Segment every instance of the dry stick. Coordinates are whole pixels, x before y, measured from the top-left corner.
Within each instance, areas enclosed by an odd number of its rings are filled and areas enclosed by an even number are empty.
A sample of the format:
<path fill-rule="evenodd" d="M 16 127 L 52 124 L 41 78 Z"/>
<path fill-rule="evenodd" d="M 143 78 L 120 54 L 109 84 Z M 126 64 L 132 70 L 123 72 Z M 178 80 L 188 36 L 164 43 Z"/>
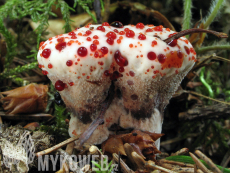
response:
<path fill-rule="evenodd" d="M 173 168 L 172 171 L 174 171 L 182 173 L 194 173 L 194 168 Z"/>
<path fill-rule="evenodd" d="M 197 169 L 197 173 L 204 173 L 201 169 Z"/>
<path fill-rule="evenodd" d="M 199 168 L 205 173 L 210 173 L 210 172 L 203 164 L 195 155 L 190 152 L 189 153 L 190 155 Z"/>
<path fill-rule="evenodd" d="M 36 154 L 37 157 L 47 154 L 48 154 L 66 145 L 77 140 L 78 138 L 79 140 L 79 135 L 75 136 L 64 141 L 52 147 L 45 150 L 41 151 L 37 153 Z"/>
<path fill-rule="evenodd" d="M 171 156 L 182 155 L 186 154 L 187 152 L 188 154 L 189 149 L 187 148 L 183 148 L 179 150 L 175 153 L 172 153 Z"/>
<path fill-rule="evenodd" d="M 160 162 L 174 164 L 174 165 L 178 165 L 184 167 L 189 167 L 193 168 L 195 166 L 192 164 L 186 163 L 174 161 L 162 159 L 161 161 L 160 159 Z"/>
<path fill-rule="evenodd" d="M 197 173 L 197 169 L 198 171 L 197 166 L 195 163 L 194 168 L 194 173 Z"/>
<path fill-rule="evenodd" d="M 163 41 L 167 43 L 169 43 L 175 39 L 177 39 L 183 36 L 193 33 L 209 33 L 221 38 L 227 38 L 228 36 L 227 34 L 223 33 L 210 30 L 203 29 L 197 28 L 191 28 L 193 29 L 188 29 L 180 32 L 164 40 Z"/>
<path fill-rule="evenodd" d="M 200 158 L 201 159 L 205 161 L 209 166 L 211 170 L 212 170 L 216 173 L 221 173 L 223 172 L 219 169 L 218 168 L 212 161 L 210 158 L 208 158 L 205 154 L 204 155 L 201 151 L 197 150 L 195 152 Z"/>
<path fill-rule="evenodd" d="M 126 164 L 121 158 L 119 160 L 119 156 L 115 153 L 113 153 L 113 159 L 116 160 L 114 161 L 118 163 L 120 161 L 121 168 L 123 173 L 134 173 L 134 171 L 129 168 Z"/>
<path fill-rule="evenodd" d="M 145 167 L 151 169 L 155 169 L 168 173 L 177 173 L 174 171 L 172 171 L 163 167 L 156 165 L 151 162 L 148 161 L 148 163 L 147 161 Z"/>

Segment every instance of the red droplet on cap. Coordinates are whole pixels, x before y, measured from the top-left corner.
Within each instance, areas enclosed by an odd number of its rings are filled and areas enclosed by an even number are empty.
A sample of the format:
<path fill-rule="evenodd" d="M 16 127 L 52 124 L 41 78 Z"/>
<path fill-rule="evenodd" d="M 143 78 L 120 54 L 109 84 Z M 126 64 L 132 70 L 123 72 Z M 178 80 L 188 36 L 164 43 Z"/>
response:
<path fill-rule="evenodd" d="M 108 52 L 108 48 L 107 47 L 103 47 L 100 49 L 103 54 L 107 54 Z"/>
<path fill-rule="evenodd" d="M 108 22 L 104 22 L 103 21 L 102 26 L 110 26 Z"/>
<path fill-rule="evenodd" d="M 66 46 L 66 42 L 59 42 L 55 47 L 56 49 L 60 51 L 63 50 Z"/>
<path fill-rule="evenodd" d="M 100 31 L 105 32 L 105 28 L 103 26 L 99 26 L 98 25 L 97 30 L 102 30 Z"/>
<path fill-rule="evenodd" d="M 126 33 L 126 37 L 131 38 L 135 36 L 135 35 L 134 31 L 130 30 L 129 29 Z"/>
<path fill-rule="evenodd" d="M 68 60 L 66 63 L 67 66 L 72 66 L 73 65 L 73 61 L 72 60 Z"/>
<path fill-rule="evenodd" d="M 148 53 L 147 56 L 149 60 L 155 60 L 156 58 L 156 54 L 155 53 L 151 51 L 151 52 Z"/>
<path fill-rule="evenodd" d="M 140 34 L 138 37 L 138 39 L 143 40 L 147 39 L 145 38 L 147 37 L 143 34 Z"/>
<path fill-rule="evenodd" d="M 138 23 L 137 25 L 136 23 L 136 28 L 142 29 L 146 26 L 142 23 Z"/>
<path fill-rule="evenodd" d="M 167 57 L 163 54 L 159 54 L 157 57 L 158 61 L 162 64 L 165 62 L 166 58 Z"/>
<path fill-rule="evenodd" d="M 51 54 L 51 50 L 49 49 L 44 49 L 42 52 L 42 56 L 45 58 L 49 58 L 50 54 Z"/>
<path fill-rule="evenodd" d="M 113 38 L 109 38 L 105 41 L 110 45 L 113 45 L 114 43 L 114 39 Z"/>
<path fill-rule="evenodd" d="M 95 44 L 91 44 L 90 47 L 91 52 L 92 51 L 96 51 L 97 47 L 97 45 Z"/>
<path fill-rule="evenodd" d="M 60 80 L 56 81 L 55 85 L 55 89 L 59 91 L 61 91 L 65 89 L 66 84 L 64 83 Z"/>
<path fill-rule="evenodd" d="M 85 47 L 82 47 L 78 48 L 77 52 L 79 56 L 83 57 L 87 55 L 87 49 Z"/>
<path fill-rule="evenodd" d="M 119 50 L 117 50 L 114 55 L 115 60 L 118 65 L 122 67 L 129 65 L 128 64 L 128 62 L 126 58 L 122 56 Z"/>

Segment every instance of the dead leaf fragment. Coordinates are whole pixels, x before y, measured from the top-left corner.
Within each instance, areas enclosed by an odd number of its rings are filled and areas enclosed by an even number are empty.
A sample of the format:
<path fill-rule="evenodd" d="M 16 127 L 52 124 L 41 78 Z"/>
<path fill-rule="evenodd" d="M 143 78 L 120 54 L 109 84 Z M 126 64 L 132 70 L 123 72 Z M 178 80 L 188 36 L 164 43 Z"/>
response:
<path fill-rule="evenodd" d="M 5 110 L 9 112 L 6 113 L 10 114 L 25 113 L 33 113 L 40 112 L 44 111 L 47 105 L 47 97 L 48 85 L 36 84 L 33 83 L 28 85 L 11 90 L 3 92 L 1 93 L 7 97 L 2 98 L 4 111 Z"/>

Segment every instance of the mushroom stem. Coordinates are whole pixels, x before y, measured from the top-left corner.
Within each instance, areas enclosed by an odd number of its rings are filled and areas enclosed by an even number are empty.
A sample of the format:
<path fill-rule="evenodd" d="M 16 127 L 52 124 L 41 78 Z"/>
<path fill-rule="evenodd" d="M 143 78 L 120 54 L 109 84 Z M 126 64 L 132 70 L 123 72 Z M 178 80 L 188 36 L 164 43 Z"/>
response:
<path fill-rule="evenodd" d="M 112 83 L 109 90 L 109 93 L 107 97 L 102 104 L 101 110 L 99 115 L 90 125 L 81 135 L 78 142 L 80 145 L 81 146 L 87 141 L 99 125 L 104 123 L 104 116 L 107 109 L 111 103 L 114 97 L 114 84 Z"/>
<path fill-rule="evenodd" d="M 183 36 L 194 33 L 209 33 L 221 38 L 227 38 L 228 36 L 227 34 L 220 32 L 218 32 L 210 30 L 203 29 L 197 28 L 194 28 L 190 29 L 184 30 L 164 40 L 163 41 L 167 43 L 170 43 L 172 40 L 177 39 Z"/>

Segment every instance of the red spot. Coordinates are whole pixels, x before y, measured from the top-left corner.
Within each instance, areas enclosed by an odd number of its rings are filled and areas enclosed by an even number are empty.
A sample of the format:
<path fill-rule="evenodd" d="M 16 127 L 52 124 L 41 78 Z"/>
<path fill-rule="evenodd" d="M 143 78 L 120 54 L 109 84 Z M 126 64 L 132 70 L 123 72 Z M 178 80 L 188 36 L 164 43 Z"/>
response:
<path fill-rule="evenodd" d="M 149 28 L 145 31 L 148 32 L 153 32 L 153 29 Z"/>
<path fill-rule="evenodd" d="M 165 28 L 167 29 L 165 30 L 169 32 L 171 30 L 169 28 Z"/>
<path fill-rule="evenodd" d="M 73 32 L 70 32 L 67 34 L 71 36 L 76 35 L 76 33 L 72 31 Z"/>
<path fill-rule="evenodd" d="M 104 75 L 108 77 L 109 75 L 110 77 L 110 73 L 109 70 L 105 70 L 104 73 Z"/>
<path fill-rule="evenodd" d="M 114 55 L 115 60 L 118 65 L 122 67 L 129 65 L 128 64 L 128 62 L 126 58 L 122 56 L 119 50 L 117 50 Z"/>
<path fill-rule="evenodd" d="M 107 33 L 106 36 L 106 37 L 110 37 L 114 39 L 116 39 L 117 36 L 116 33 L 115 33 L 111 31 Z"/>
<path fill-rule="evenodd" d="M 93 43 L 97 45 L 99 44 L 99 41 L 98 40 L 94 40 Z"/>
<path fill-rule="evenodd" d="M 88 41 L 91 41 L 91 38 L 89 37 L 88 36 L 86 40 Z"/>
<path fill-rule="evenodd" d="M 124 31 L 120 31 L 119 33 L 120 35 L 124 35 L 126 33 Z"/>
<path fill-rule="evenodd" d="M 76 35 L 74 35 L 70 37 L 72 38 L 70 39 L 77 39 Z"/>
<path fill-rule="evenodd" d="M 138 37 L 138 39 L 143 40 L 147 39 L 145 38 L 147 37 L 143 34 L 140 34 Z"/>
<path fill-rule="evenodd" d="M 177 75 L 179 73 L 177 69 L 175 72 Z"/>
<path fill-rule="evenodd" d="M 72 60 L 68 60 L 66 63 L 67 66 L 72 66 L 73 62 Z"/>
<path fill-rule="evenodd" d="M 42 41 L 41 43 L 40 41 L 39 48 L 44 44 L 44 41 Z"/>
<path fill-rule="evenodd" d="M 57 42 L 64 42 L 64 37 L 61 37 L 57 39 Z"/>
<path fill-rule="evenodd" d="M 55 47 L 56 49 L 60 51 L 63 50 L 66 46 L 66 42 L 59 42 Z"/>
<path fill-rule="evenodd" d="M 91 44 L 90 47 L 91 52 L 92 51 L 96 51 L 97 47 L 97 45 L 95 44 Z"/>
<path fill-rule="evenodd" d="M 103 21 L 102 26 L 110 26 L 108 22 L 104 22 Z"/>
<path fill-rule="evenodd" d="M 48 66 L 49 70 L 50 69 L 53 67 L 51 63 L 49 63 Z"/>
<path fill-rule="evenodd" d="M 146 26 L 142 23 L 138 23 L 137 25 L 136 23 L 136 28 L 142 29 Z"/>
<path fill-rule="evenodd" d="M 42 73 L 45 75 L 49 74 L 48 73 L 47 71 L 43 70 L 42 69 Z"/>
<path fill-rule="evenodd" d="M 122 23 L 118 21 L 114 21 L 116 22 L 113 22 L 109 25 L 117 28 L 123 28 L 124 27 Z"/>
<path fill-rule="evenodd" d="M 121 42 L 121 40 L 119 39 L 117 39 L 117 43 L 120 44 Z"/>
<path fill-rule="evenodd" d="M 88 35 L 90 35 L 92 32 L 89 30 L 87 30 L 86 33 Z"/>
<path fill-rule="evenodd" d="M 45 58 L 49 58 L 50 54 L 51 54 L 51 50 L 49 49 L 44 49 L 42 52 L 42 56 Z"/>
<path fill-rule="evenodd" d="M 151 51 L 151 52 L 148 53 L 147 56 L 149 60 L 155 60 L 156 58 L 156 54 L 155 53 Z"/>
<path fill-rule="evenodd" d="M 101 61 L 99 61 L 98 64 L 102 66 L 103 65 L 105 64 Z"/>
<path fill-rule="evenodd" d="M 129 28 L 125 28 L 124 31 L 127 32 L 129 31 Z"/>
<path fill-rule="evenodd" d="M 57 80 L 59 81 L 56 81 L 55 86 L 56 90 L 61 91 L 65 89 L 66 85 L 66 84 L 61 81 L 61 80 Z"/>
<path fill-rule="evenodd" d="M 42 65 L 40 64 L 37 65 L 39 66 L 37 67 L 42 68 Z"/>
<path fill-rule="evenodd" d="M 151 66 L 152 69 L 154 69 L 154 66 Z"/>
<path fill-rule="evenodd" d="M 152 41 L 152 45 L 150 46 L 155 47 L 153 46 L 157 45 L 157 41 L 153 40 L 155 41 Z"/>
<path fill-rule="evenodd" d="M 177 54 L 178 58 L 181 59 L 183 58 L 183 53 L 179 50 L 178 49 Z"/>
<path fill-rule="evenodd" d="M 77 52 L 79 56 L 83 57 L 87 55 L 87 49 L 85 47 L 82 47 L 78 48 Z"/>
<path fill-rule="evenodd" d="M 132 48 L 133 46 L 133 44 L 129 44 L 129 47 Z"/>
<path fill-rule="evenodd" d="M 167 57 L 163 54 L 159 54 L 157 57 L 158 61 L 162 64 L 165 62 L 166 58 Z"/>
<path fill-rule="evenodd" d="M 97 52 L 95 52 L 94 55 L 95 58 L 99 57 L 99 53 Z"/>
<path fill-rule="evenodd" d="M 135 36 L 135 35 L 134 31 L 130 30 L 126 32 L 126 37 L 131 38 Z"/>
<path fill-rule="evenodd" d="M 135 75 L 136 74 L 132 71 L 129 71 L 130 76 L 134 77 Z"/>
<path fill-rule="evenodd" d="M 118 33 L 120 32 L 116 29 L 114 29 L 114 32 Z"/>
<path fill-rule="evenodd" d="M 97 30 L 102 30 L 100 31 L 105 32 L 105 28 L 103 26 L 99 26 L 98 25 Z"/>
<path fill-rule="evenodd" d="M 100 49 L 103 54 L 107 54 L 108 52 L 108 48 L 107 47 L 103 47 Z"/>
<path fill-rule="evenodd" d="M 157 31 L 163 31 L 161 26 L 158 26 L 154 27 L 154 30 Z"/>
<path fill-rule="evenodd" d="M 72 82 L 67 83 L 71 86 L 73 86 L 75 84 Z"/>
<path fill-rule="evenodd" d="M 96 35 L 93 36 L 94 39 L 98 39 L 99 37 Z"/>
<path fill-rule="evenodd" d="M 114 43 L 114 39 L 113 38 L 109 38 L 105 41 L 110 45 L 113 45 Z"/>
<path fill-rule="evenodd" d="M 120 73 L 124 72 L 124 67 L 119 67 L 119 72 L 122 72 Z"/>
<path fill-rule="evenodd" d="M 190 51 L 188 47 L 186 46 L 184 46 L 184 48 L 187 54 L 189 55 L 190 53 Z"/>

